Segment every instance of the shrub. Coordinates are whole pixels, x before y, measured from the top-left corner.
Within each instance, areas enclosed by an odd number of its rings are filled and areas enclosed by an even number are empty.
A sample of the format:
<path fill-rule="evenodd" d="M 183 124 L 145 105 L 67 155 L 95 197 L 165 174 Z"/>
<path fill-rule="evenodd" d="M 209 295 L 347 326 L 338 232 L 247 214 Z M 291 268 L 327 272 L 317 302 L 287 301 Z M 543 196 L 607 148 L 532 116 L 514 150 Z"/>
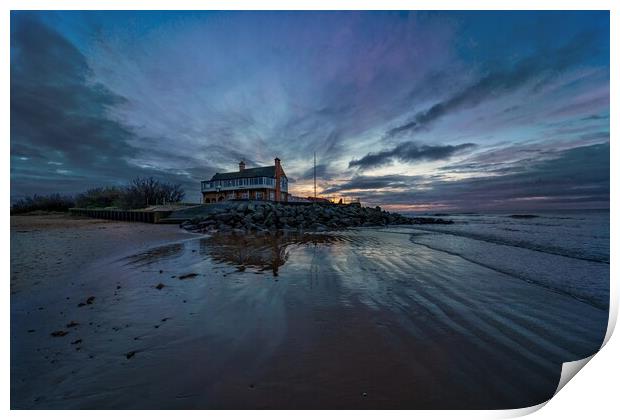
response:
<path fill-rule="evenodd" d="M 68 211 L 68 209 L 75 206 L 73 198 L 68 196 L 62 196 L 56 193 L 45 196 L 43 195 L 35 195 L 26 197 L 15 202 L 11 207 L 11 213 L 16 214 L 25 213 L 33 211 L 57 211 L 61 212 Z"/>
<path fill-rule="evenodd" d="M 76 206 L 82 208 L 89 208 L 93 207 L 97 208 L 110 207 L 114 206 L 117 207 L 121 205 L 122 197 L 125 189 L 117 187 L 104 187 L 102 188 L 94 188 L 87 191 L 76 196 Z"/>
<path fill-rule="evenodd" d="M 128 185 L 124 187 L 106 187 L 94 188 L 79 194 L 75 198 L 53 194 L 46 196 L 36 195 L 22 199 L 13 204 L 10 212 L 14 214 L 28 212 L 36 210 L 53 211 L 67 211 L 70 207 L 91 208 L 118 207 L 125 209 L 132 209 L 143 208 L 148 206 L 179 202 L 184 198 L 185 194 L 180 184 L 172 184 L 159 181 L 153 178 L 136 178 Z"/>
<path fill-rule="evenodd" d="M 184 198 L 185 194 L 180 184 L 172 184 L 159 181 L 152 177 L 142 178 L 138 177 L 133 180 L 125 189 L 122 195 L 120 202 L 121 207 L 130 209 L 143 208 L 152 205 L 180 202 Z"/>

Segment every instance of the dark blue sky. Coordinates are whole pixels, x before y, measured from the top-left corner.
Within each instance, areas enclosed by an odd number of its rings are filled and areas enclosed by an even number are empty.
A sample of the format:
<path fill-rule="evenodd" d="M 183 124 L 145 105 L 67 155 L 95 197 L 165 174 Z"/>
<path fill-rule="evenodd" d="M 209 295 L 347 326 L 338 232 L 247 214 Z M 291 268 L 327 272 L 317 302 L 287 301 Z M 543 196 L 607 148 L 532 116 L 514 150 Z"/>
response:
<path fill-rule="evenodd" d="M 217 171 L 232 171 L 242 157 L 250 166 L 272 164 L 275 154 L 282 159 L 293 194 L 311 194 L 312 154 L 317 152 L 320 191 L 328 195 L 360 197 L 366 204 L 386 205 L 396 209 L 484 209 L 597 208 L 609 206 L 609 13 L 603 12 L 468 12 L 12 12 L 11 20 L 11 199 L 34 193 L 74 193 L 95 186 L 123 183 L 137 175 L 152 175 L 185 185 L 190 200 L 199 201 L 199 182 Z"/>

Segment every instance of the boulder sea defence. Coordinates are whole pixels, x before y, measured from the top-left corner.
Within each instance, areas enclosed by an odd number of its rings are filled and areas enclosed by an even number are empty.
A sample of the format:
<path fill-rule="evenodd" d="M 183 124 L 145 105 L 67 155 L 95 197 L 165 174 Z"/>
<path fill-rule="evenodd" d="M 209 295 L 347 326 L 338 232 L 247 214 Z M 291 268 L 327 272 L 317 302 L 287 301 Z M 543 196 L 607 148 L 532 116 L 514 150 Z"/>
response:
<path fill-rule="evenodd" d="M 433 224 L 452 224 L 452 220 L 426 217 L 409 217 L 383 210 L 379 207 L 363 207 L 359 205 L 314 204 L 296 205 L 281 203 L 241 201 L 231 202 L 224 206 L 215 207 L 210 211 L 181 223 L 181 227 L 189 231 L 202 233 L 217 232 L 266 232 L 276 230 L 290 230 L 319 231 L 337 230 L 352 227 L 362 227 L 398 225 Z"/>

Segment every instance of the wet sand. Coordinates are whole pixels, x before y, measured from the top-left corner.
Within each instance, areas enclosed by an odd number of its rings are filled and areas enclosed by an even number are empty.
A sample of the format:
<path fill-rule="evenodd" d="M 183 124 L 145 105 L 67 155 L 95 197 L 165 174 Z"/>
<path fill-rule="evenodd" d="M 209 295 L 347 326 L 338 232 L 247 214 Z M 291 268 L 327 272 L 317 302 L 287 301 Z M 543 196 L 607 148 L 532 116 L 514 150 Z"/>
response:
<path fill-rule="evenodd" d="M 599 348 L 606 329 L 607 311 L 453 255 L 410 242 L 409 235 L 374 229 L 360 229 L 337 233 L 251 237 L 202 237 L 186 234 L 176 227 L 91 221 L 49 228 L 12 219 L 11 242 L 11 408 L 376 408 L 399 409 L 430 408 L 515 408 L 537 404 L 551 397 L 558 383 L 562 362 L 583 358 Z M 61 336 L 50 336 L 54 331 L 68 332 Z"/>

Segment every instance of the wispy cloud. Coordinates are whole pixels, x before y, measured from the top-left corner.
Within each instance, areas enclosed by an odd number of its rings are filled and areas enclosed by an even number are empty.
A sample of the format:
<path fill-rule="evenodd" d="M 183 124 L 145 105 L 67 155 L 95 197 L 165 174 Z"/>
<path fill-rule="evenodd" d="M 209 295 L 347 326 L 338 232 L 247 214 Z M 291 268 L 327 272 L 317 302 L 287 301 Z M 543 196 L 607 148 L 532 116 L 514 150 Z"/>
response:
<path fill-rule="evenodd" d="M 456 145 L 435 146 L 427 145 L 419 145 L 414 142 L 404 142 L 393 148 L 374 153 L 369 153 L 363 157 L 349 162 L 349 168 L 357 167 L 363 170 L 386 165 L 396 160 L 403 162 L 430 161 L 446 159 L 454 155 L 474 148 L 475 144 L 471 143 L 467 143 Z"/>
<path fill-rule="evenodd" d="M 322 191 L 326 194 L 340 193 L 348 191 L 367 190 L 378 190 L 387 188 L 391 189 L 406 188 L 411 188 L 418 182 L 424 182 L 427 177 L 419 176 L 395 175 L 387 175 L 383 176 L 356 176 L 349 180 L 327 188 Z"/>
<path fill-rule="evenodd" d="M 573 208 L 604 208 L 609 206 L 609 143 L 564 150 L 553 157 L 532 162 L 522 162 L 497 175 L 476 177 L 454 180 L 426 180 L 418 178 L 408 179 L 399 176 L 389 177 L 365 177 L 360 184 L 354 179 L 340 187 L 333 187 L 328 192 L 359 197 L 369 203 L 385 204 L 404 207 L 418 205 L 441 208 L 466 209 L 503 209 L 569 206 Z M 385 190 L 385 186 L 397 186 L 399 190 Z M 364 185 L 377 187 L 365 191 Z M 417 188 L 421 183 L 424 188 Z"/>
<path fill-rule="evenodd" d="M 482 198 L 484 191 L 477 191 L 478 181 L 488 186 L 505 176 L 524 185 L 518 197 L 539 193 L 535 169 L 575 149 L 609 143 L 609 16 L 607 12 L 200 12 L 11 12 L 11 199 L 27 194 L 51 192 L 74 193 L 94 186 L 119 183 L 136 176 L 153 175 L 185 186 L 189 200 L 198 201 L 200 181 L 219 171 L 234 170 L 242 157 L 249 166 L 269 165 L 278 154 L 290 179 L 292 193 L 304 195 L 312 189 L 312 156 L 316 152 L 318 187 L 328 193 L 359 193 L 365 201 L 381 204 L 412 202 L 447 203 L 464 207 Z M 572 166 L 589 165 L 586 155 L 571 160 Z M 577 174 L 572 184 L 581 185 Z"/>
<path fill-rule="evenodd" d="M 477 106 L 485 100 L 510 93 L 530 83 L 533 90 L 537 89 L 575 64 L 581 61 L 596 48 L 595 39 L 590 33 L 582 33 L 575 37 L 572 41 L 560 48 L 553 50 L 542 50 L 515 63 L 510 63 L 506 68 L 498 69 L 491 71 L 445 100 L 438 102 L 429 108 L 416 114 L 412 120 L 389 130 L 386 134 L 391 137 L 404 133 L 419 130 L 431 123 L 452 112 Z"/>

